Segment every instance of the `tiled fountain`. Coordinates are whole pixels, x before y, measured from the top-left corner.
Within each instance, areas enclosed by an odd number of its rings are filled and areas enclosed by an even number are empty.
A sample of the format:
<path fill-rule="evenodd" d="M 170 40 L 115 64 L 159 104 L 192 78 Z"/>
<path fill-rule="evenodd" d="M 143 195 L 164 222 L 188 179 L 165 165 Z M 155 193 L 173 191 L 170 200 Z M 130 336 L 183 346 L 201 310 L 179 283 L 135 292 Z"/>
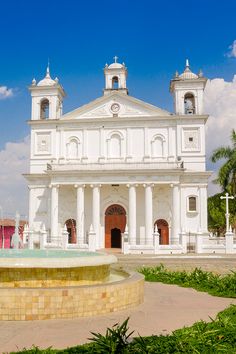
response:
<path fill-rule="evenodd" d="M 110 270 L 110 265 L 118 261 L 115 256 L 96 252 L 86 252 L 54 250 L 9 249 L 11 250 L 0 250 L 0 320 L 37 320 L 80 317 L 85 316 L 94 316 L 108 313 L 136 306 L 143 301 L 144 281 L 143 276 L 137 273 L 115 272 Z"/>

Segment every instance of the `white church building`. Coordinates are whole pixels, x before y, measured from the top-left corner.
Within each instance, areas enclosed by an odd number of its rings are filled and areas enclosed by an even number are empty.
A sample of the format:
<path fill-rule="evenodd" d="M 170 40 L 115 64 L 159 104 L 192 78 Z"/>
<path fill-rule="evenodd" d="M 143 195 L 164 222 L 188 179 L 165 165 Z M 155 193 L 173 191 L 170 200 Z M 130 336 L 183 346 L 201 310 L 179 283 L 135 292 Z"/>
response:
<path fill-rule="evenodd" d="M 207 184 L 210 173 L 206 171 L 205 142 L 205 125 L 208 117 L 203 110 L 203 98 L 206 81 L 201 72 L 197 75 L 190 70 L 188 60 L 182 75 L 177 73 L 170 83 L 170 89 L 174 102 L 174 114 L 130 96 L 127 87 L 127 69 L 124 63 L 120 64 L 115 56 L 115 62 L 104 67 L 105 85 L 102 97 L 63 115 L 62 110 L 65 93 L 57 78 L 51 79 L 48 67 L 45 78 L 37 83 L 34 78 L 29 89 L 32 97 L 32 115 L 29 124 L 31 128 L 31 143 L 30 172 L 25 175 L 29 188 L 29 230 L 36 232 L 43 230 L 47 233 L 48 243 L 61 238 L 66 228 L 68 233 L 68 248 L 87 249 L 92 241 L 94 249 L 115 248 L 125 248 L 126 253 L 155 253 L 155 236 L 158 236 L 158 245 L 164 249 L 178 250 L 181 244 L 183 235 L 208 234 L 207 217 Z"/>

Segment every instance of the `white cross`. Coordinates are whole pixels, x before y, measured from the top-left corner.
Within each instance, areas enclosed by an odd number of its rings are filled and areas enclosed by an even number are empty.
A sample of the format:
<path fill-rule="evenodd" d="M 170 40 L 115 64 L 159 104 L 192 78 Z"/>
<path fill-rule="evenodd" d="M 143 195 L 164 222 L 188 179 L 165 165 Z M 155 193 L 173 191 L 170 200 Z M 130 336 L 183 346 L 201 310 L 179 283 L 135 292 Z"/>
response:
<path fill-rule="evenodd" d="M 225 217 L 226 215 L 226 232 L 229 232 L 229 214 L 230 216 L 229 211 L 229 199 L 234 199 L 234 196 L 229 196 L 228 192 L 227 194 L 226 192 L 225 196 L 221 196 L 220 199 L 225 199 L 226 201 L 226 212 Z"/>
<path fill-rule="evenodd" d="M 117 61 L 118 57 L 116 56 L 112 58 L 116 61 L 114 62 L 117 63 Z"/>

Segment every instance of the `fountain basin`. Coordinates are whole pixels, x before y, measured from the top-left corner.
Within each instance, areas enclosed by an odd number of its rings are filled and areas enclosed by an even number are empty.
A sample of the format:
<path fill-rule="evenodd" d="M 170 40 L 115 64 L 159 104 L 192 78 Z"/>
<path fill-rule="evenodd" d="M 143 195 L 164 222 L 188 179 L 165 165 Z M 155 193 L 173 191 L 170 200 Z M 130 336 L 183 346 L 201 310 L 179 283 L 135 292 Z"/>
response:
<path fill-rule="evenodd" d="M 110 264 L 117 262 L 116 256 L 108 255 L 102 253 L 70 251 L 52 250 L 32 250 L 26 249 L 24 250 L 4 250 L 0 252 L 0 287 L 47 287 L 70 286 L 96 284 L 106 282 L 110 275 Z"/>
<path fill-rule="evenodd" d="M 0 320 L 37 320 L 91 316 L 113 312 L 135 306 L 143 302 L 144 278 L 141 274 L 135 273 L 129 274 L 125 272 L 110 271 L 110 265 L 117 261 L 115 256 L 97 253 L 70 251 L 22 250 L 5 250 L 0 253 Z"/>

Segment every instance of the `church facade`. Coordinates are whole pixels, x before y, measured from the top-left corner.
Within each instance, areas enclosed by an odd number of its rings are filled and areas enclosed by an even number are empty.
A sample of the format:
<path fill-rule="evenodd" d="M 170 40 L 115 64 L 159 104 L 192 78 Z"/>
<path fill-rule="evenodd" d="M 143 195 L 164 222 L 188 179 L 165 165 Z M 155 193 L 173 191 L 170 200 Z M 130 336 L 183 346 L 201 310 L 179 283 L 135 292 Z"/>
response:
<path fill-rule="evenodd" d="M 65 93 L 57 78 L 52 80 L 48 68 L 45 78 L 37 83 L 34 79 L 29 89 L 32 95 L 31 140 L 30 172 L 26 176 L 29 188 L 29 230 L 46 229 L 50 241 L 61 236 L 65 224 L 69 235 L 69 244 L 73 248 L 87 249 L 88 235 L 92 229 L 95 240 L 95 249 L 114 248 L 121 248 L 124 231 L 128 234 L 129 253 L 152 252 L 154 241 L 154 228 L 158 232 L 160 245 L 179 245 L 182 232 L 208 234 L 207 217 L 207 183 L 209 175 L 205 165 L 205 125 L 208 117 L 203 111 L 203 97 L 206 81 L 201 72 L 197 75 L 190 70 L 188 60 L 183 74 L 176 73 L 169 86 L 174 100 L 174 114 L 130 96 L 126 85 L 127 71 L 125 64 L 119 64 L 115 56 L 115 62 L 104 67 L 105 85 L 103 96 L 66 114 L 62 113 L 63 100 Z"/>

